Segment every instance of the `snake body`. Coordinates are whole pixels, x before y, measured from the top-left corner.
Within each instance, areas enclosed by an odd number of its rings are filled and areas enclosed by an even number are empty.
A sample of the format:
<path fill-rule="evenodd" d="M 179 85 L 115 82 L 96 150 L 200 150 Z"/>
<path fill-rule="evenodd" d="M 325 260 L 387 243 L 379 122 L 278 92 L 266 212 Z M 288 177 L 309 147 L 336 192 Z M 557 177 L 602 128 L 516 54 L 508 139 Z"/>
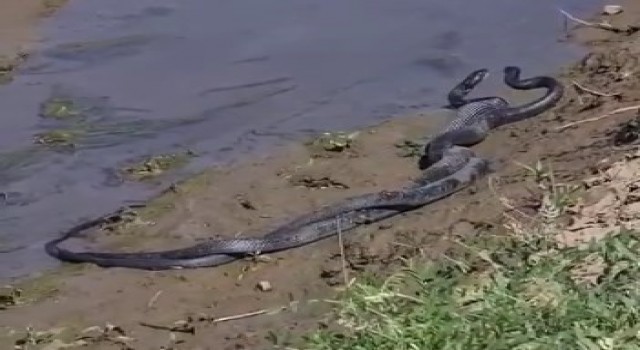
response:
<path fill-rule="evenodd" d="M 97 227 L 106 221 L 106 217 L 89 221 L 73 227 L 60 237 L 45 243 L 45 249 L 48 254 L 60 260 L 70 262 L 88 262 L 105 267 L 123 267 L 153 270 L 180 268 L 210 267 L 220 265 L 257 253 L 269 253 L 299 247 L 334 235 L 339 231 L 345 232 L 365 224 L 379 221 L 439 200 L 464 188 L 489 171 L 489 161 L 476 157 L 468 147 L 483 140 L 492 128 L 531 117 L 555 105 L 562 96 L 563 88 L 555 79 L 548 77 L 537 77 L 521 80 L 519 76 L 520 70 L 516 67 L 506 67 L 504 81 L 511 88 L 527 90 L 544 87 L 548 92 L 539 99 L 521 106 L 510 107 L 504 99 L 497 97 L 489 97 L 466 100 L 466 95 L 487 76 L 487 70 L 479 70 L 471 73 L 451 91 L 448 97 L 450 105 L 457 109 L 457 118 L 433 138 L 425 148 L 425 156 L 421 160 L 422 176 L 411 185 L 401 190 L 379 192 L 352 197 L 323 209 L 297 218 L 277 228 L 258 238 L 236 238 L 225 240 L 211 240 L 184 248 L 154 252 L 111 253 L 91 252 L 75 252 L 59 247 L 60 243 L 89 229 Z"/>
<path fill-rule="evenodd" d="M 564 87 L 554 78 L 542 76 L 521 80 L 519 67 L 509 66 L 504 69 L 504 81 L 509 87 L 520 90 L 526 90 L 538 88 L 544 88 L 548 91 L 540 98 L 520 106 L 512 107 L 503 99 L 498 97 L 483 98 L 470 101 L 464 100 L 464 96 L 471 90 L 467 86 L 473 87 L 479 83 L 478 77 L 486 76 L 486 70 L 479 70 L 472 73 L 449 94 L 449 101 L 451 105 L 458 106 L 457 113 L 458 117 L 449 124 L 440 134 L 436 135 L 426 147 L 420 163 L 420 168 L 426 168 L 434 164 L 442 159 L 445 151 L 455 145 L 462 146 L 472 146 L 484 140 L 490 130 L 506 124 L 514 123 L 534 116 L 556 105 L 564 93 Z"/>

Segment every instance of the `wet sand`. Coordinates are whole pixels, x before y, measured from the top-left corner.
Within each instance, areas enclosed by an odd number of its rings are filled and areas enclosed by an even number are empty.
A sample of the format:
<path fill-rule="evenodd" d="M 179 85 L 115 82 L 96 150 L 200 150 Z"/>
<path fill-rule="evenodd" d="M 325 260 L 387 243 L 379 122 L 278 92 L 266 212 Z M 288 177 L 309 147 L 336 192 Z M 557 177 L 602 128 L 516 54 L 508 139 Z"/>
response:
<path fill-rule="evenodd" d="M 462 76 L 482 65 L 495 73 L 476 90 L 477 95 L 505 91 L 499 73 L 506 64 L 517 64 L 532 74 L 552 74 L 559 65 L 580 57 L 583 51 L 558 39 L 563 29 L 557 5 L 581 16 L 596 8 L 597 0 L 554 0 L 530 1 L 491 0 L 481 3 L 455 0 L 445 2 L 366 0 L 343 1 L 339 0 L 279 1 L 169 0 L 87 0 L 71 2 L 41 26 L 42 37 L 11 83 L 1 86 L 0 101 L 4 115 L 0 138 L 0 190 L 8 196 L 0 201 L 0 249 L 13 252 L 0 255 L 0 281 L 58 265 L 42 253 L 42 243 L 79 221 L 113 211 L 124 204 L 148 199 L 173 181 L 211 166 L 243 159 L 249 154 L 274 152 L 273 148 L 322 131 L 359 128 L 400 116 L 442 106 L 448 89 Z M 198 154 L 187 165 L 146 182 L 123 181 L 116 174 L 121 167 L 142 157 L 188 150 Z M 77 100 L 90 111 L 76 118 L 53 120 L 39 116 L 42 103 L 59 97 Z M 65 153 L 33 141 L 48 132 L 61 132 L 72 139 L 73 149 Z"/>
<path fill-rule="evenodd" d="M 402 259 L 410 257 L 437 258 L 450 246 L 450 238 L 501 233 L 505 210 L 500 198 L 508 198 L 513 211 L 534 212 L 540 198 L 531 197 L 527 172 L 514 162 L 532 165 L 539 160 L 551 164 L 559 182 L 576 182 L 597 172 L 598 167 L 621 158 L 630 146 L 613 146 L 617 129 L 637 116 L 637 109 L 589 122 L 615 109 L 640 104 L 640 33 L 622 34 L 590 28 L 573 31 L 574 40 L 586 44 L 592 53 L 557 74 L 567 87 L 567 94 L 556 108 L 535 118 L 495 130 L 475 151 L 493 161 L 496 171 L 467 190 L 409 214 L 346 234 L 344 262 L 336 238 L 274 255 L 263 261 L 238 262 L 219 268 L 188 271 L 149 272 L 121 269 L 104 269 L 91 266 L 66 266 L 20 285 L 24 292 L 18 305 L 0 311 L 1 347 L 9 349 L 29 325 L 40 331 L 62 328 L 56 338 L 68 343 L 88 327 L 110 324 L 123 328 L 133 349 L 154 349 L 171 344 L 171 332 L 151 326 L 180 327 L 172 333 L 183 343 L 173 346 L 186 349 L 259 349 L 273 346 L 275 331 L 282 346 L 287 334 L 294 336 L 329 323 L 324 316 L 329 307 L 323 303 L 305 304 L 312 299 L 332 297 L 344 282 L 344 273 L 357 278 L 367 274 L 385 274 L 399 266 Z M 255 158 L 229 167 L 209 170 L 152 201 L 131 220 L 95 233 L 75 246 L 122 250 L 153 249 L 179 246 L 220 233 L 255 234 L 286 219 L 354 194 L 398 187 L 418 175 L 414 158 L 400 156 L 397 144 L 429 134 L 447 120 L 447 115 L 415 113 L 360 130 L 351 149 L 341 152 L 327 152 L 299 144 L 283 146 L 270 156 Z M 118 349 L 117 332 L 89 331 L 91 349 Z M 627 2 L 624 13 L 607 20 L 619 27 L 640 23 L 640 6 Z M 256 312 L 274 308 L 280 312 L 218 323 L 219 318 Z M 264 292 L 255 286 L 267 280 L 274 289 Z M 290 305 L 300 302 L 295 313 Z"/>
<path fill-rule="evenodd" d="M 8 81 L 11 72 L 15 66 L 21 63 L 25 56 L 29 51 L 33 43 L 39 39 L 36 29 L 42 18 L 50 15 L 65 4 L 68 0 L 5 0 L 2 5 L 2 10 L 0 13 L 0 83 Z"/>

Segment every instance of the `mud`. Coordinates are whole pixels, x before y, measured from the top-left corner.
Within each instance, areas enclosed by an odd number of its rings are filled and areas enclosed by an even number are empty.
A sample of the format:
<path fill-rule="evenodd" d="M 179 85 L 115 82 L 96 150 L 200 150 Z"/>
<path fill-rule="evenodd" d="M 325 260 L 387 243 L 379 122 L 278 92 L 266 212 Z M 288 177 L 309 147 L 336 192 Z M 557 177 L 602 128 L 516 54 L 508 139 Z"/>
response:
<path fill-rule="evenodd" d="M 13 74 L 16 68 L 25 61 L 30 51 L 32 44 L 39 39 L 36 28 L 40 20 L 51 15 L 65 4 L 69 0 L 8 0 L 3 2 L 3 10 L 0 14 L 0 84 L 7 83 L 13 79 Z"/>
<path fill-rule="evenodd" d="M 353 278 L 368 278 L 398 268 L 407 257 L 435 259 L 452 247 L 454 239 L 501 233 L 505 214 L 531 213 L 542 205 L 529 171 L 516 163 L 534 166 L 537 161 L 552 168 L 558 182 L 579 183 L 626 156 L 636 140 L 637 108 L 630 108 L 640 103 L 640 65 L 637 59 L 640 49 L 640 35 L 588 30 L 575 30 L 576 41 L 587 42 L 591 53 L 558 74 L 567 87 L 567 94 L 558 107 L 536 118 L 495 130 L 486 141 L 474 148 L 477 153 L 492 160 L 496 172 L 462 192 L 420 210 L 346 234 L 342 246 L 333 238 L 302 248 L 211 269 L 161 272 L 147 272 L 86 266 L 55 279 L 55 293 L 47 293 L 34 301 L 10 305 L 3 311 L 0 326 L 11 331 L 0 343 L 7 348 L 25 337 L 27 324 L 38 330 L 58 329 L 64 342 L 75 342 L 83 329 L 97 325 L 97 335 L 85 339 L 95 349 L 117 349 L 123 341 L 135 349 L 154 349 L 163 346 L 190 349 L 260 349 L 295 342 L 300 333 L 320 327 L 334 327 L 326 314 L 331 304 L 316 301 L 332 297 Z M 292 217 L 349 195 L 400 187 L 418 174 L 413 153 L 399 153 L 399 149 L 440 127 L 447 119 L 447 113 L 425 115 L 418 113 L 361 130 L 346 149 L 331 150 L 312 148 L 304 144 L 281 147 L 277 153 L 225 168 L 210 170 L 195 178 L 172 186 L 168 192 L 103 230 L 73 243 L 75 247 L 130 250 L 177 247 L 221 233 L 253 235 Z M 610 19 L 615 26 L 637 23 L 637 8 L 625 4 L 625 15 Z M 629 111 L 594 120 L 620 107 L 629 107 Z"/>
<path fill-rule="evenodd" d="M 520 2 L 493 0 L 483 4 L 459 0 L 444 2 L 364 0 L 349 1 L 325 0 L 264 2 L 260 0 L 233 2 L 221 0 L 143 0 L 134 2 L 126 0 L 75 0 L 39 25 L 39 39 L 31 53 L 13 74 L 13 81 L 0 87 L 4 117 L 0 137 L 0 191 L 11 194 L 0 210 L 0 238 L 19 250 L 0 255 L 0 279 L 19 277 L 58 264 L 41 253 L 44 241 L 81 220 L 113 211 L 121 205 L 146 200 L 171 183 L 211 166 L 241 160 L 249 154 L 274 152 L 274 147 L 326 131 L 350 130 L 442 105 L 448 89 L 470 71 L 485 66 L 495 74 L 478 88 L 478 95 L 502 87 L 499 71 L 507 64 L 518 64 L 525 72 L 550 73 L 563 63 L 580 56 L 581 48 L 556 40 L 563 31 L 557 5 L 578 15 L 594 10 L 599 0 L 551 0 Z M 142 159 L 187 151 L 198 153 L 182 166 L 154 173 L 153 181 L 127 181 L 119 170 Z M 342 148 L 342 139 L 320 147 Z M 318 177 L 316 187 L 328 181 Z"/>

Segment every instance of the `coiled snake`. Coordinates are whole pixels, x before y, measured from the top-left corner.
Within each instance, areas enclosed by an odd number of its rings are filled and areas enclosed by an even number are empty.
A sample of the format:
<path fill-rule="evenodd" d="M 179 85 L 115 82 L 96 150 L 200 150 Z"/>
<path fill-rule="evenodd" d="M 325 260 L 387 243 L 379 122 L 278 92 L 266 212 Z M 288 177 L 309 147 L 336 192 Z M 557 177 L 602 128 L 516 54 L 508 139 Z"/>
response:
<path fill-rule="evenodd" d="M 107 221 L 108 215 L 74 226 L 60 237 L 45 243 L 45 250 L 49 255 L 66 262 L 86 262 L 105 267 L 122 267 L 153 270 L 206 267 L 221 265 L 257 253 L 269 253 L 301 246 L 335 235 L 339 230 L 346 232 L 361 225 L 379 221 L 436 201 L 459 191 L 490 171 L 489 162 L 476 156 L 468 147 L 481 142 L 491 129 L 532 117 L 554 106 L 563 95 L 563 86 L 553 78 L 544 76 L 520 80 L 520 68 L 510 66 L 504 69 L 504 82 L 511 88 L 523 90 L 542 88 L 547 90 L 545 96 L 520 106 L 512 107 L 501 97 L 488 97 L 466 100 L 465 97 L 489 74 L 485 68 L 473 72 L 451 90 L 448 97 L 450 107 L 457 109 L 457 117 L 429 141 L 419 164 L 423 172 L 421 177 L 404 189 L 367 194 L 349 198 L 317 211 L 300 217 L 257 238 L 237 238 L 226 240 L 211 240 L 185 248 L 154 252 L 112 253 L 90 252 L 75 252 L 59 247 L 60 243 L 85 231 L 99 226 Z"/>

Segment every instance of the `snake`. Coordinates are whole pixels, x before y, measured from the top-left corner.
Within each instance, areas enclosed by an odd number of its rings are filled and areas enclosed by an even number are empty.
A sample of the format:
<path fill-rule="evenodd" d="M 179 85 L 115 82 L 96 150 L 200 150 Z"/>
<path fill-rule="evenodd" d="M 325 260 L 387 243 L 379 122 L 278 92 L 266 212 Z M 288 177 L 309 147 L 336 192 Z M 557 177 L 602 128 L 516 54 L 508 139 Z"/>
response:
<path fill-rule="evenodd" d="M 427 168 L 442 159 L 445 151 L 455 145 L 468 147 L 477 144 L 485 139 L 489 131 L 498 127 L 527 119 L 539 114 L 551 108 L 557 104 L 564 94 L 564 86 L 554 78 L 546 76 L 539 76 L 526 79 L 520 79 L 520 67 L 508 66 L 504 68 L 504 83 L 515 90 L 529 90 L 539 88 L 546 88 L 546 93 L 540 98 L 525 104 L 514 107 L 509 106 L 507 101 L 499 97 L 488 97 L 472 100 L 465 100 L 465 95 L 488 75 L 488 71 L 484 69 L 473 72 L 451 91 L 448 97 L 451 105 L 457 108 L 457 118 L 450 123 L 425 146 L 424 155 L 419 162 L 420 168 Z"/>
<path fill-rule="evenodd" d="M 461 190 L 490 171 L 489 161 L 476 156 L 468 147 L 482 141 L 491 129 L 536 115 L 554 106 L 563 95 L 563 86 L 553 78 L 544 76 L 520 80 L 520 68 L 512 66 L 504 68 L 504 82 L 512 88 L 524 90 L 546 88 L 547 92 L 541 98 L 513 108 L 501 97 L 465 98 L 488 74 L 488 69 L 474 71 L 452 89 L 448 96 L 449 104 L 457 110 L 457 117 L 452 121 L 426 145 L 424 154 L 419 163 L 428 162 L 421 175 L 413 184 L 401 190 L 376 192 L 348 198 L 343 201 L 295 219 L 256 238 L 237 238 L 222 240 L 209 240 L 189 247 L 155 252 L 77 252 L 59 247 L 59 244 L 90 229 L 98 227 L 108 220 L 107 216 L 87 221 L 75 226 L 59 237 L 45 243 L 45 250 L 49 255 L 62 261 L 80 263 L 91 263 L 104 267 L 121 267 L 151 270 L 210 267 L 221 265 L 255 254 L 271 253 L 306 245 L 334 235 L 340 231 L 345 232 L 362 225 L 380 221 L 439 200 Z"/>

